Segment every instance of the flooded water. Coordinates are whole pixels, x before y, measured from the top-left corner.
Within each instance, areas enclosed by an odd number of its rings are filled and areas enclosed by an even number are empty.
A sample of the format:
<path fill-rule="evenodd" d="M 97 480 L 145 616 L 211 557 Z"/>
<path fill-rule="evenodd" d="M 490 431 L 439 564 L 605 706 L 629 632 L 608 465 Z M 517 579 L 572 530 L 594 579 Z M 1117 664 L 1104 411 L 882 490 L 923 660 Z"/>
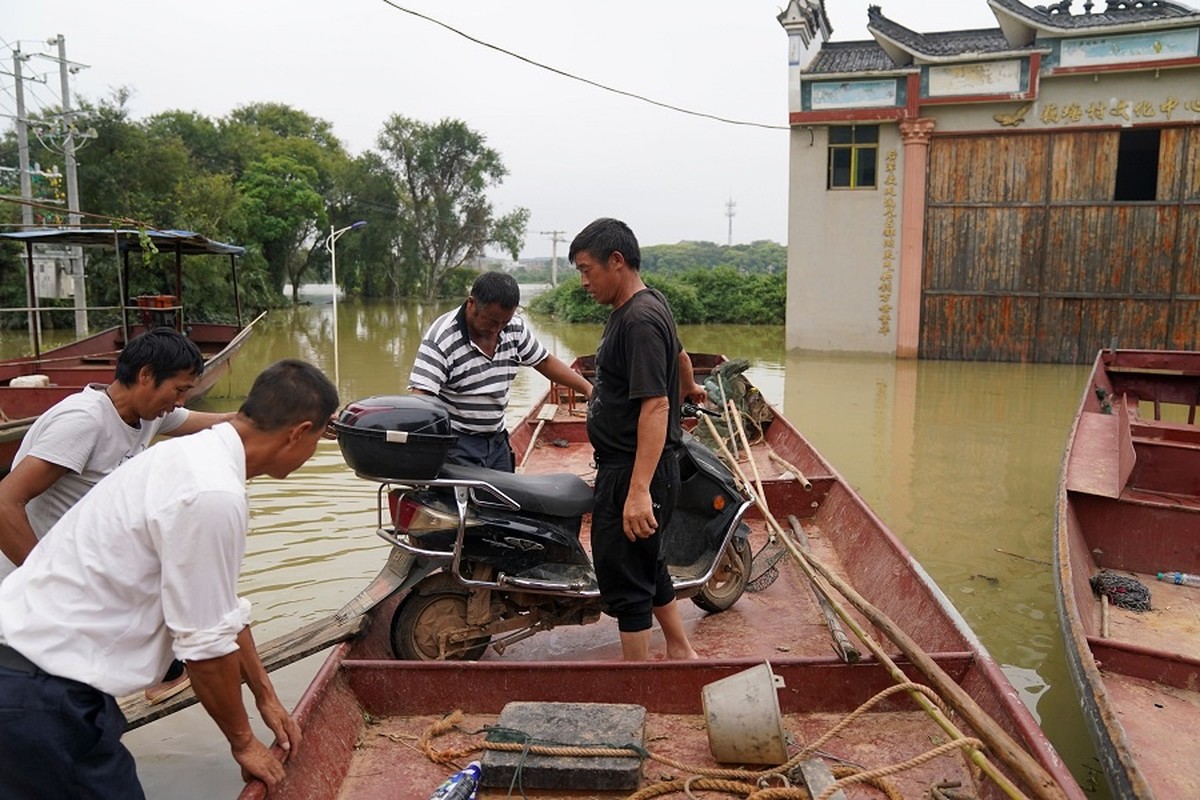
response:
<path fill-rule="evenodd" d="M 1054 495 L 1062 448 L 1088 369 L 1074 366 L 895 361 L 891 359 L 784 353 L 781 327 L 695 326 L 680 329 L 686 348 L 750 359 L 749 378 L 796 424 L 900 538 L 942 588 L 1004 669 L 1085 789 L 1104 785 L 1067 674 L 1055 607 L 1051 569 Z M 376 537 L 375 487 L 357 478 L 343 465 L 336 444 L 323 443 L 312 461 L 285 482 L 262 477 L 250 483 L 252 531 L 242 577 L 242 592 L 254 605 L 256 639 L 265 641 L 335 611 L 379 571 L 388 546 Z M 422 331 L 446 306 L 340 302 L 335 352 L 332 307 L 327 303 L 272 313 L 243 349 L 231 373 L 201 404 L 209 410 L 236 409 L 257 372 L 280 357 L 304 357 L 337 377 L 342 400 L 402 392 Z M 149 798 L 233 797 L 243 785 L 222 736 L 200 708 L 195 707 L 128 734 Z M 565 361 L 594 350 L 600 327 L 560 324 L 534 317 L 530 323 L 549 349 Z M 295 704 L 324 656 L 320 654 L 272 675 L 287 705 Z M 515 422 L 548 387 L 539 374 L 524 369 L 514 387 L 509 419 Z M 20 354 L 19 332 L 0 337 L 0 354 Z"/>

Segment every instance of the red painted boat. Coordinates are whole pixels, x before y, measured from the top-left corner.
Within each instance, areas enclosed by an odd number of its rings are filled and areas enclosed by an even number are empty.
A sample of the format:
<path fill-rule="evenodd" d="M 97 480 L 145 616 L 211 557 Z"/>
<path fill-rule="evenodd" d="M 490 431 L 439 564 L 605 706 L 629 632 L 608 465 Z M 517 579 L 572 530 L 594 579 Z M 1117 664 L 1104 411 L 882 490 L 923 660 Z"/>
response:
<path fill-rule="evenodd" d="M 0 361 L 0 473 L 8 470 L 22 439 L 37 417 L 51 406 L 90 383 L 111 383 L 117 358 L 125 342 L 150 327 L 166 324 L 185 332 L 205 356 L 205 374 L 188 395 L 188 402 L 200 398 L 227 373 L 230 363 L 265 313 L 244 325 L 237 288 L 236 257 L 244 253 L 244 248 L 216 241 L 185 231 L 41 230 L 0 233 L 0 238 L 26 244 L 30 275 L 33 269 L 33 245 L 46 244 L 117 248 L 125 258 L 124 275 L 127 281 L 129 254 L 140 252 L 146 241 L 152 242 L 160 253 L 174 253 L 176 262 L 175 294 L 138 297 L 134 306 L 123 309 L 123 324 L 50 350 L 41 350 L 35 333 L 33 355 Z M 186 255 L 222 255 L 230 257 L 236 324 L 202 323 L 186 321 L 186 307 L 182 299 L 182 257 Z"/>
<path fill-rule="evenodd" d="M 1159 581 L 1158 572 L 1200 573 L 1200 430 L 1196 419 L 1200 396 L 1200 352 L 1108 350 L 1099 353 L 1084 391 L 1067 445 L 1058 489 L 1055 561 L 1059 611 L 1063 625 L 1069 666 L 1086 719 L 1114 796 L 1136 798 L 1199 798 L 1200 728 L 1200 588 Z M 1130 601 L 1148 600 L 1149 610 L 1129 609 Z"/>
<path fill-rule="evenodd" d="M 591 625 L 555 628 L 472 661 L 396 661 L 388 637 L 397 596 L 372 608 L 360 635 L 335 647 L 295 710 L 305 741 L 287 761 L 287 777 L 269 796 L 274 800 L 345 797 L 426 800 L 447 775 L 473 758 L 484 740 L 473 732 L 495 724 L 507 704 L 517 701 L 540 703 L 633 704 L 645 709 L 645 747 L 652 753 L 703 770 L 715 770 L 702 703 L 703 686 L 767 663 L 783 685 L 777 697 L 792 759 L 809 750 L 837 775 L 909 762 L 908 767 L 885 778 L 902 797 L 1085 797 L 1010 683 L 939 589 L 876 515 L 787 419 L 767 405 L 771 416 L 740 469 L 746 476 L 757 470 L 768 509 L 781 520 L 794 514 L 818 561 L 868 605 L 860 608 L 835 599 L 850 644 L 864 655 L 859 659 L 841 659 L 800 558 L 779 560 L 777 580 L 745 595 L 727 611 L 707 614 L 685 602 L 684 623 L 701 660 L 622 663 L 615 622 L 607 617 Z M 555 387 L 511 433 L 514 451 L 530 473 L 568 471 L 593 476 L 582 402 Z M 900 679 L 931 686 L 949 703 L 945 728 L 904 690 L 886 697 L 818 747 L 818 737 Z M 456 710 L 464 715 L 448 734 L 428 741 L 428 749 L 465 748 L 449 767 L 423 754 L 423 735 Z M 688 774 L 651 758 L 641 772 L 641 787 Z M 747 516 L 758 559 L 772 552 L 764 515 Z M 622 796 L 576 785 L 526 794 L 541 797 Z M 987 739 L 986 755 L 970 755 L 950 742 L 958 732 Z M 905 655 L 909 646 L 882 636 L 889 620 L 897 621 L 925 659 Z M 694 355 L 699 378 L 724 358 Z M 849 783 L 844 797 L 877 797 L 879 791 Z M 267 797 L 263 784 L 250 783 L 242 800 Z M 508 796 L 508 787 L 481 790 L 480 797 Z M 949 751 L 918 764 L 923 755 L 942 744 Z M 544 403 L 558 407 L 549 421 L 538 416 Z M 593 362 L 584 358 L 574 366 L 586 375 Z M 875 656 L 864 638 L 878 643 Z M 884 666 L 893 660 L 899 677 Z M 1011 745 L 1020 755 L 1001 752 Z"/>

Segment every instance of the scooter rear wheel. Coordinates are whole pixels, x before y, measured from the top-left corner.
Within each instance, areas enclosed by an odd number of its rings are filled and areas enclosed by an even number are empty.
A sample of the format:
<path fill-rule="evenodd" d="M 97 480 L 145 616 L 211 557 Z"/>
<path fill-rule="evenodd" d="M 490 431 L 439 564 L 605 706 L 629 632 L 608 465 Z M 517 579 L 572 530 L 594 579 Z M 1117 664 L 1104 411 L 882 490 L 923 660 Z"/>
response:
<path fill-rule="evenodd" d="M 490 640 L 486 637 L 447 645 L 446 652 L 442 653 L 442 641 L 444 634 L 470 627 L 467 621 L 468 592 L 462 590 L 443 588 L 433 590 L 426 594 L 412 594 L 397 610 L 393 617 L 390 636 L 393 652 L 397 658 L 409 660 L 478 660 L 485 652 Z"/>
<path fill-rule="evenodd" d="M 744 592 L 748 583 L 751 569 L 752 554 L 749 542 L 733 537 L 722 552 L 712 577 L 692 599 L 693 603 L 705 611 L 714 613 L 726 610 L 734 605 Z"/>

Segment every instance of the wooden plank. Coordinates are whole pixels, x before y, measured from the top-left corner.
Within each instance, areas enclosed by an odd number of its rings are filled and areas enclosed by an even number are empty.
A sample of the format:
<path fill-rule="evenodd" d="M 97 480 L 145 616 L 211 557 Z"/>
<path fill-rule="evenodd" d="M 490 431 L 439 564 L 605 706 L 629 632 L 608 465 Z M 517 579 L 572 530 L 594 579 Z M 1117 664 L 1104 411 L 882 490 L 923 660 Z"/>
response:
<path fill-rule="evenodd" d="M 367 618 L 364 614 L 340 621 L 336 614 L 325 618 L 311 623 L 291 633 L 259 645 L 259 654 L 264 666 L 268 672 L 281 668 L 333 645 L 354 637 L 365 627 Z M 127 720 L 126 730 L 131 730 L 193 705 L 199 701 L 190 687 L 172 697 L 157 704 L 148 703 L 143 693 L 137 693 L 120 699 L 120 707 Z"/>
<path fill-rule="evenodd" d="M 1067 490 L 1075 492 L 1117 499 L 1120 495 L 1136 462 L 1127 413 L 1109 414 L 1085 411 L 1080 415 L 1067 468 Z"/>

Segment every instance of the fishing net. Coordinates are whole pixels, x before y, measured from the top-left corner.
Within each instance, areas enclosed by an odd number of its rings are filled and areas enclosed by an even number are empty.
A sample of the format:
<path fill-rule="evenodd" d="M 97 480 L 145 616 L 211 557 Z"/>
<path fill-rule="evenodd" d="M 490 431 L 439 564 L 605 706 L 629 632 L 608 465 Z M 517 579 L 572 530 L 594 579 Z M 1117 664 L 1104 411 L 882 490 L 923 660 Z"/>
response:
<path fill-rule="evenodd" d="M 746 588 L 748 592 L 760 592 L 772 585 L 779 576 L 778 562 L 788 553 L 785 545 L 773 535 L 753 556 L 751 569 Z"/>
<path fill-rule="evenodd" d="M 703 383 L 710 406 L 721 410 L 725 417 L 716 424 L 723 441 L 736 458 L 741 448 L 733 430 L 736 425 L 727 409 L 727 403 L 733 403 L 734 413 L 739 414 L 748 442 L 753 445 L 763 439 L 765 426 L 774 419 L 774 413 L 757 388 L 752 385 L 744 374 L 750 364 L 749 360 L 742 358 L 726 361 L 715 367 Z M 773 536 L 753 555 L 751 571 L 746 589 L 750 592 L 762 591 L 771 585 L 779 575 L 777 564 L 787 552 L 783 544 Z M 693 433 L 715 452 L 720 450 L 707 425 L 697 425 Z"/>
<path fill-rule="evenodd" d="M 1090 579 L 1091 587 L 1096 594 L 1106 596 L 1113 605 L 1133 611 L 1142 612 L 1151 610 L 1151 594 L 1147 587 L 1135 578 L 1116 574 L 1107 570 L 1102 570 Z"/>

